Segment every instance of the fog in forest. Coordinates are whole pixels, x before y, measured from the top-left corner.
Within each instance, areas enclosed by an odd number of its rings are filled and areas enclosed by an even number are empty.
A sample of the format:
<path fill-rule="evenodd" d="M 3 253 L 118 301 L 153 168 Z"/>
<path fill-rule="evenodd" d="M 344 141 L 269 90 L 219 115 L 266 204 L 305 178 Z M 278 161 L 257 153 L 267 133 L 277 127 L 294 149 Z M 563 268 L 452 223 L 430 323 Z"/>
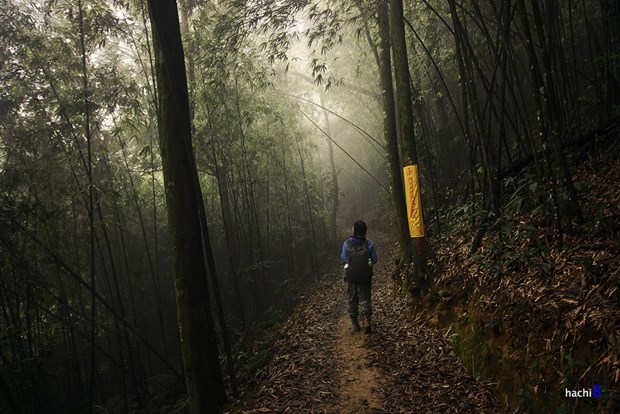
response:
<path fill-rule="evenodd" d="M 620 364 L 618 145 L 620 105 L 620 7 L 616 1 L 454 0 L 201 1 L 193 0 L 6 0 L 0 6 L 0 413 L 435 412 L 619 412 Z M 378 331 L 352 345 L 344 331 L 346 301 L 340 254 L 357 220 L 363 220 L 380 256 L 372 281 Z M 341 345 L 373 371 L 360 398 L 347 367 L 330 356 Z M 444 348 L 450 357 L 432 357 L 433 368 L 414 365 Z M 439 378 L 432 395 L 420 391 L 428 378 Z M 569 392 L 590 389 L 589 400 L 575 398 Z M 442 406 L 439 391 L 451 388 L 451 400 Z M 282 385 L 288 374 L 308 381 Z M 442 369 L 462 376 L 444 380 Z"/>

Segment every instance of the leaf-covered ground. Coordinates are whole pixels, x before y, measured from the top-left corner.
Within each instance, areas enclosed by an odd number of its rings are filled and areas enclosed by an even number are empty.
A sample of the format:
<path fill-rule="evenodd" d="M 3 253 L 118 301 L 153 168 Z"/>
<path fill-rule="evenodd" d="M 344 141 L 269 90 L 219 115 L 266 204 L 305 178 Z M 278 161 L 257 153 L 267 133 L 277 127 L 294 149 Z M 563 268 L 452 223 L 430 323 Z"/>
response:
<path fill-rule="evenodd" d="M 451 313 L 451 323 L 466 324 L 465 318 L 475 314 L 480 336 L 485 336 L 486 358 L 492 358 L 511 366 L 516 375 L 511 379 L 512 405 L 520 405 L 525 412 L 540 404 L 552 405 L 551 400 L 558 402 L 553 412 L 620 412 L 620 219 L 620 146 L 616 139 L 581 151 L 581 160 L 572 168 L 584 218 L 582 223 L 574 222 L 572 231 L 568 231 L 565 223 L 562 246 L 558 245 L 552 217 L 527 206 L 536 195 L 532 179 L 522 176 L 515 184 L 520 190 L 513 193 L 507 200 L 504 216 L 495 222 L 476 253 L 470 256 L 473 233 L 466 225 L 459 234 L 454 232 L 439 242 L 438 254 L 444 271 L 433 279 L 430 293 L 425 299 L 425 309 L 433 308 L 438 320 Z M 564 389 L 589 389 L 597 383 L 603 387 L 604 395 L 600 401 L 571 400 L 562 395 Z"/>
<path fill-rule="evenodd" d="M 352 333 L 346 309 L 345 285 L 338 272 L 331 275 L 331 281 L 307 297 L 293 316 L 283 325 L 279 338 L 269 347 L 274 356 L 255 376 L 256 391 L 246 390 L 244 398 L 228 408 L 228 412 L 259 413 L 420 413 L 451 412 L 488 413 L 500 411 L 492 394 L 493 384 L 473 380 L 451 348 L 447 332 L 429 326 L 412 316 L 406 301 L 396 294 L 390 275 L 393 271 L 386 262 L 390 254 L 391 243 L 382 236 L 369 234 L 376 244 L 382 259 L 376 267 L 373 291 L 373 301 L 375 330 L 372 334 Z"/>

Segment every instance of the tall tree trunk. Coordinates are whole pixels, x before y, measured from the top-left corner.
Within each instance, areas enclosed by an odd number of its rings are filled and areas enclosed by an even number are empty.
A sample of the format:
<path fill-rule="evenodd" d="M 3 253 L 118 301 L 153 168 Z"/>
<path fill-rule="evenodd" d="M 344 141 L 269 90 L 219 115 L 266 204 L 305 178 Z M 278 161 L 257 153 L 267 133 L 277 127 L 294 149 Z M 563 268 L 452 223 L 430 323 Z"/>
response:
<path fill-rule="evenodd" d="M 330 228 L 329 230 L 330 244 L 334 244 L 337 243 L 338 236 L 337 225 L 337 216 L 339 205 L 339 191 L 337 171 L 334 160 L 333 144 L 329 138 L 327 138 L 330 165 L 331 169 L 331 187 L 329 195 L 330 197 Z M 323 92 L 320 96 L 321 105 L 323 108 L 323 113 L 325 120 L 327 135 L 332 136 L 331 131 L 328 113 L 325 108 Z"/>
<path fill-rule="evenodd" d="M 544 88 L 548 126 L 548 131 L 556 156 L 563 185 L 567 195 L 567 208 L 569 216 L 568 225 L 570 225 L 570 219 L 576 218 L 579 223 L 583 220 L 575 188 L 573 184 L 572 177 L 564 151 L 562 144 L 561 137 L 564 121 L 561 110 L 562 108 L 561 103 L 558 98 L 552 65 L 552 58 L 555 52 L 554 42 L 550 42 L 552 34 L 547 35 L 545 32 L 545 27 L 538 3 L 535 0 L 531 2 L 536 25 L 539 43 L 541 44 L 541 51 L 544 70 Z"/>
<path fill-rule="evenodd" d="M 282 138 L 282 162 L 283 178 L 284 190 L 286 205 L 287 227 L 287 243 L 289 260 L 286 261 L 292 266 L 293 287 L 297 289 L 297 279 L 298 269 L 296 258 L 295 250 L 293 247 L 293 236 L 291 214 L 291 206 L 289 194 L 289 188 L 288 184 L 289 178 L 286 165 L 287 156 L 286 151 L 287 146 L 285 145 L 284 138 L 285 135 L 282 127 L 280 134 Z"/>
<path fill-rule="evenodd" d="M 307 178 L 306 174 L 304 161 L 299 140 L 296 140 L 297 147 L 299 156 L 304 186 L 304 190 L 308 214 L 312 237 L 313 247 L 313 262 L 315 273 L 315 278 L 319 278 L 320 274 L 319 269 L 319 263 L 317 253 L 317 244 L 315 227 L 310 198 L 308 187 Z"/>
<path fill-rule="evenodd" d="M 237 122 L 242 153 L 242 170 L 245 176 L 245 182 L 247 186 L 247 196 L 248 228 L 249 234 L 256 234 L 261 274 L 263 299 L 267 305 L 272 300 L 267 293 L 267 288 L 265 262 L 265 257 L 259 219 L 256 199 L 254 191 L 254 183 L 250 169 L 250 165 L 247 154 L 245 131 L 243 127 L 243 116 L 241 111 L 238 82 L 236 75 L 235 76 L 234 101 L 237 118 Z"/>
<path fill-rule="evenodd" d="M 470 41 L 469 41 L 466 23 L 466 16 L 462 22 L 456 10 L 456 4 L 454 0 L 449 0 L 450 14 L 452 18 L 457 59 L 461 78 L 461 86 L 464 96 L 464 109 L 468 110 L 465 102 L 470 102 L 472 117 L 479 142 L 482 171 L 482 179 L 483 207 L 487 215 L 494 203 L 492 199 L 493 178 L 491 172 L 493 167 L 489 151 L 489 144 L 487 135 L 482 126 L 484 113 L 481 110 L 478 94 L 477 83 L 474 77 L 474 68 L 475 68 L 481 80 L 488 99 L 492 98 L 492 88 L 486 78 L 477 59 Z M 471 160 L 473 163 L 473 153 Z"/>
<path fill-rule="evenodd" d="M 158 115 L 160 142 L 172 252 L 173 271 L 176 293 L 178 316 L 187 389 L 191 413 L 214 413 L 219 411 L 225 402 L 225 391 L 220 368 L 216 338 L 209 297 L 207 273 L 203 249 L 208 248 L 203 240 L 201 226 L 205 226 L 199 215 L 199 204 L 202 200 L 192 147 L 188 93 L 177 6 L 174 0 L 149 0 L 149 11 L 153 33 L 159 100 L 159 111 Z"/>
<path fill-rule="evenodd" d="M 89 244 L 90 254 L 89 254 L 91 292 L 91 358 L 89 398 L 89 412 L 93 413 L 95 386 L 96 342 L 96 329 L 95 270 L 95 251 L 94 204 L 94 191 L 92 169 L 92 160 L 91 137 L 89 92 L 85 41 L 84 24 L 82 2 L 79 0 L 78 3 L 80 40 L 82 71 L 83 101 L 85 135 L 87 144 L 87 162 L 88 196 Z"/>
<path fill-rule="evenodd" d="M 233 254 L 238 248 L 238 244 L 234 238 L 233 220 L 231 216 L 232 209 L 230 203 L 226 168 L 218 159 L 215 137 L 211 130 L 212 126 L 208 106 L 206 112 L 208 123 L 208 128 L 211 138 L 212 155 L 215 168 L 220 198 L 220 203 L 224 228 L 229 264 L 233 283 L 233 287 L 238 303 L 242 329 L 246 330 L 246 318 L 242 294 L 237 271 Z"/>
<path fill-rule="evenodd" d="M 563 231 L 562 226 L 561 214 L 556 186 L 556 178 L 552 167 L 550 150 L 546 140 L 548 137 L 549 123 L 547 115 L 544 109 L 544 103 L 542 93 L 544 86 L 534 46 L 526 10 L 525 0 L 517 0 L 517 12 L 521 21 L 525 35 L 525 39 L 533 85 L 533 93 L 537 109 L 540 133 L 546 166 L 551 179 L 550 187 L 553 204 L 558 243 L 562 244 L 562 235 Z"/>
<path fill-rule="evenodd" d="M 401 265 L 408 261 L 410 256 L 410 238 L 408 228 L 407 214 L 398 146 L 396 119 L 396 113 L 394 101 L 394 93 L 392 79 L 392 68 L 390 54 L 390 38 L 388 2 L 381 0 L 378 3 L 378 19 L 380 43 L 379 48 L 381 85 L 382 89 L 384 125 L 384 135 L 386 142 L 387 158 L 390 178 L 391 192 L 391 200 L 399 244 L 399 261 Z"/>
<path fill-rule="evenodd" d="M 227 359 L 227 365 L 230 377 L 234 399 L 238 397 L 238 393 L 236 377 L 230 344 L 228 337 L 228 330 L 224 315 L 223 303 L 221 299 L 220 289 L 210 243 L 204 200 L 200 195 L 199 211 L 199 217 L 202 224 L 201 228 L 205 245 L 205 252 L 212 290 L 217 312 L 216 316 L 221 329 L 222 341 Z M 195 109 L 195 88 L 196 84 L 193 41 L 189 44 L 188 63 L 188 79 L 190 88 L 188 92 L 189 105 L 190 133 L 193 136 L 196 130 L 194 123 Z M 181 14 L 180 29 L 186 38 L 190 37 L 189 24 L 189 20 L 194 1 L 188 0 L 181 3 Z M 200 188 L 198 177 L 196 173 L 196 186 Z M 212 200 L 215 198 L 212 192 Z"/>
<path fill-rule="evenodd" d="M 137 190 L 134 182 L 125 147 L 125 143 L 119 135 L 118 139 L 121 150 L 122 159 L 126 170 L 131 192 L 130 196 L 134 201 L 139 222 L 149 269 L 155 300 L 163 350 L 165 357 L 168 358 L 168 350 L 164 324 L 160 283 L 159 276 L 155 269 L 150 251 L 149 241 L 143 215 Z M 124 311 L 122 307 L 122 303 L 119 303 L 122 315 L 125 316 Z M 111 168 L 108 165 L 108 168 L 111 172 Z"/>
<path fill-rule="evenodd" d="M 404 28 L 404 22 L 402 0 L 389 0 L 390 10 L 389 15 L 390 29 L 390 35 L 394 60 L 394 73 L 395 81 L 399 138 L 403 156 L 403 165 L 418 165 L 418 159 L 415 138 L 412 99 L 409 68 Z M 419 285 L 420 272 L 426 272 L 425 262 L 426 256 L 424 252 L 428 252 L 428 242 L 425 235 L 416 239 L 412 250 L 414 263 L 413 284 Z M 408 220 L 404 229 L 408 234 Z M 418 214 L 422 214 L 421 207 Z"/>

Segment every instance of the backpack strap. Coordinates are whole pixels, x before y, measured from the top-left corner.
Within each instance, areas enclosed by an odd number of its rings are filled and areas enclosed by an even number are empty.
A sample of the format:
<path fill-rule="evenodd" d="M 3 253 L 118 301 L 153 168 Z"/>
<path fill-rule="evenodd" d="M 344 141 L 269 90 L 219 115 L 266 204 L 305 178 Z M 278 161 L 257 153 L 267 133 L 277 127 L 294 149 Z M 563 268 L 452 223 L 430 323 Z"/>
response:
<path fill-rule="evenodd" d="M 352 245 L 350 239 L 347 239 L 345 243 L 346 243 L 347 249 L 347 253 L 346 262 L 344 263 L 349 263 L 349 258 L 352 247 Z"/>

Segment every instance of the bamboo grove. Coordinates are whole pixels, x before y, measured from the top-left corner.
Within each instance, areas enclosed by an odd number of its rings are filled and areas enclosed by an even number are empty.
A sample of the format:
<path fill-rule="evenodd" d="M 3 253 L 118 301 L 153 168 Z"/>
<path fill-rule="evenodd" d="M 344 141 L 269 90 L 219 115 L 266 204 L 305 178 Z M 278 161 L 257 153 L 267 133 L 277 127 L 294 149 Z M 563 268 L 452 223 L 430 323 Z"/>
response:
<path fill-rule="evenodd" d="M 208 356 L 218 361 L 232 393 L 259 333 L 276 323 L 337 258 L 340 241 L 354 219 L 364 217 L 393 232 L 401 248 L 400 263 L 406 266 L 413 256 L 432 256 L 427 246 L 410 246 L 402 192 L 401 166 L 419 163 L 426 226 L 430 240 L 462 219 L 470 222 L 476 251 L 490 223 L 501 215 L 527 208 L 540 208 L 556 228 L 557 243 L 582 220 L 577 192 L 582 183 L 574 180 L 564 148 L 592 136 L 617 121 L 620 96 L 620 6 L 612 0 L 405 1 L 330 0 L 317 2 L 289 0 L 200 2 L 179 1 L 179 30 L 182 34 L 188 92 L 191 151 L 202 199 L 198 209 L 210 258 L 203 283 L 218 345 Z M 113 413 L 175 406 L 185 386 L 170 252 L 179 247 L 169 227 L 159 133 L 162 121 L 152 18 L 146 1 L 88 0 L 8 0 L 0 5 L 0 385 L 5 406 L 16 412 L 93 412 L 98 405 Z"/>

